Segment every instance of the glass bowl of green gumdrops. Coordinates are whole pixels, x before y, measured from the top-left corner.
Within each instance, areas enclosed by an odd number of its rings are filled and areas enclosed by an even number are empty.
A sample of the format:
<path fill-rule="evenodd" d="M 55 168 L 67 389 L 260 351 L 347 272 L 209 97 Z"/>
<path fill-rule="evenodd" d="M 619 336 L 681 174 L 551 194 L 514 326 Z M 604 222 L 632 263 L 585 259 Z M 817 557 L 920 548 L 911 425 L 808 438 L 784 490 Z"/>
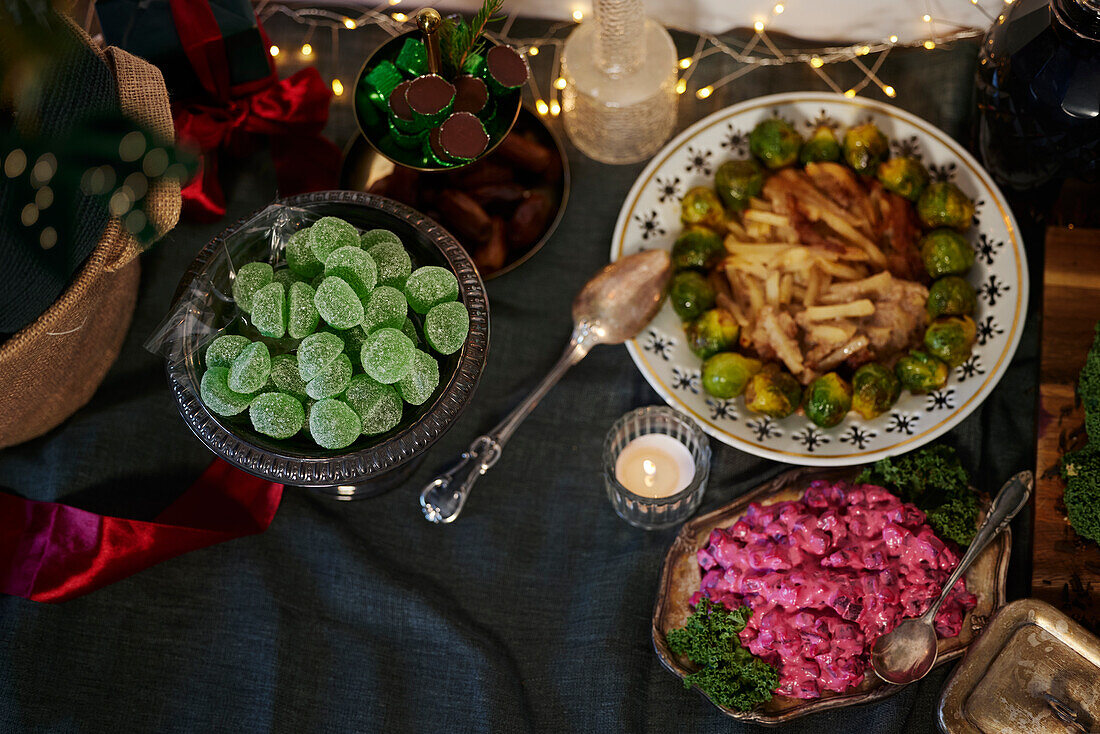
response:
<path fill-rule="evenodd" d="M 175 348 L 166 353 L 168 378 L 184 421 L 215 454 L 248 472 L 271 481 L 310 488 L 342 500 L 369 497 L 399 486 L 470 402 L 485 364 L 489 340 L 489 311 L 483 283 L 467 253 L 444 228 L 405 205 L 373 194 L 330 190 L 282 199 L 228 228 L 204 247 L 180 282 L 172 311 Z"/>

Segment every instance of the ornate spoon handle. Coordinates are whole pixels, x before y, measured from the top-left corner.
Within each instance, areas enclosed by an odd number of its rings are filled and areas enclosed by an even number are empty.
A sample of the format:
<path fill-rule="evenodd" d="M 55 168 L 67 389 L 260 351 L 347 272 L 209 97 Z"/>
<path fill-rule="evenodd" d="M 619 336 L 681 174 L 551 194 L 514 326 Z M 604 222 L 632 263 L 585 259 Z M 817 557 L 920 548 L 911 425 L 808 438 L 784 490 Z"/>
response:
<path fill-rule="evenodd" d="M 446 469 L 424 487 L 420 495 L 420 503 L 426 519 L 434 523 L 450 523 L 458 517 L 477 479 L 488 471 L 499 459 L 506 443 L 521 423 L 533 410 L 550 389 L 558 382 L 568 369 L 581 360 L 599 342 L 598 335 L 588 324 L 581 323 L 575 327 L 568 346 L 556 364 L 537 386 L 490 432 L 475 439 L 466 451 Z"/>

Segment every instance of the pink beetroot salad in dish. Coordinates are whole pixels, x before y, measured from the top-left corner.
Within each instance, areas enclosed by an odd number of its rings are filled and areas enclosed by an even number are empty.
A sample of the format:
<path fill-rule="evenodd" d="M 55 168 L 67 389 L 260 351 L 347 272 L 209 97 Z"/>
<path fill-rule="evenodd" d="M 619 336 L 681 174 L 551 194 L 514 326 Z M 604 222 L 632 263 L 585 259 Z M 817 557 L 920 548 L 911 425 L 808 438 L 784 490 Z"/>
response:
<path fill-rule="evenodd" d="M 804 699 L 818 698 L 826 691 L 841 692 L 862 683 L 871 645 L 877 637 L 893 629 L 902 618 L 919 616 L 928 609 L 960 557 L 954 544 L 946 545 L 925 522 L 925 514 L 879 486 L 815 481 L 798 500 L 765 505 L 752 502 L 743 518 L 727 529 L 715 529 L 697 555 L 703 574 L 701 588 L 690 600 L 693 606 L 703 594 L 733 610 L 745 604 L 754 612 L 740 635 L 741 644 L 779 671 L 778 695 Z M 957 636 L 966 612 L 977 603 L 960 578 L 934 619 L 939 637 Z"/>

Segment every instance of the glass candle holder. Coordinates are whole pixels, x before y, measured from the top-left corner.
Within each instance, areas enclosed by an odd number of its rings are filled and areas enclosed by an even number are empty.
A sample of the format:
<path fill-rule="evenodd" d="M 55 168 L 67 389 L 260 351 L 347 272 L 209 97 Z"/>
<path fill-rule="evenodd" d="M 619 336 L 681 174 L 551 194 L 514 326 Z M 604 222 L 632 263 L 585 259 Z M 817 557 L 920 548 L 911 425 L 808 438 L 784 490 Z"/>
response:
<path fill-rule="evenodd" d="M 624 415 L 612 426 L 604 442 L 603 459 L 604 478 L 607 495 L 616 513 L 631 525 L 649 530 L 669 527 L 681 523 L 693 514 L 701 503 L 706 488 L 712 455 L 708 437 L 697 424 L 684 414 L 665 406 L 651 406 L 634 410 Z M 683 445 L 690 455 L 693 474 L 686 486 L 667 496 L 652 497 L 640 494 L 624 486 L 617 473 L 619 458 L 628 445 L 637 438 L 654 434 L 668 436 Z"/>

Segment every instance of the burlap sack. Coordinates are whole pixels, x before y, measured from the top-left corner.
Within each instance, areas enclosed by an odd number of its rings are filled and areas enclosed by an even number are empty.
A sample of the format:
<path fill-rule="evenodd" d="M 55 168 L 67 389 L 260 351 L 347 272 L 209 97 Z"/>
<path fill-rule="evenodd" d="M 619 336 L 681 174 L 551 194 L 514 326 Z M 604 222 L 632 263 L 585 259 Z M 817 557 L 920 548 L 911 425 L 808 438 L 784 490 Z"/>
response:
<path fill-rule="evenodd" d="M 88 402 L 118 355 L 135 309 L 140 271 L 137 256 L 142 249 L 116 218 L 112 218 L 91 256 L 59 299 L 38 318 L 0 346 L 0 449 L 46 434 Z M 110 65 L 116 77 L 122 111 L 169 142 L 175 138 L 167 90 L 159 69 L 115 47 L 96 52 Z M 179 182 L 161 182 L 147 193 L 150 218 L 160 237 L 178 222 L 181 203 Z M 90 47 L 93 42 L 80 32 Z"/>

